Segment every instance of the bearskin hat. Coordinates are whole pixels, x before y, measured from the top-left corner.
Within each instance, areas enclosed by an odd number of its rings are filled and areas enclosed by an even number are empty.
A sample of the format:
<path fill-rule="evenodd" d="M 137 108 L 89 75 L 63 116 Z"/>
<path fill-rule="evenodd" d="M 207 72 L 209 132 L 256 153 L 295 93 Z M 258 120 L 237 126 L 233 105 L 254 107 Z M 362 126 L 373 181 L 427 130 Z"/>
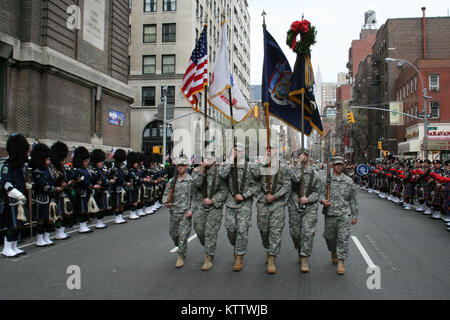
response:
<path fill-rule="evenodd" d="M 115 161 L 115 162 L 120 163 L 126 162 L 125 161 L 127 157 L 126 151 L 122 149 L 117 149 L 119 150 L 116 150 L 113 157 Z"/>
<path fill-rule="evenodd" d="M 57 166 L 61 165 L 59 163 L 67 157 L 68 153 L 68 147 L 65 143 L 58 141 L 52 145 L 50 149 L 51 149 L 51 155 L 50 157 L 53 165 Z"/>
<path fill-rule="evenodd" d="M 148 153 L 145 153 L 143 156 L 144 165 L 146 168 L 150 168 L 150 165 L 152 161 L 152 155 Z"/>
<path fill-rule="evenodd" d="M 20 134 L 14 134 L 8 138 L 7 143 L 7 151 L 9 155 L 9 161 L 8 159 L 9 165 L 13 168 L 22 168 L 28 160 L 28 153 L 30 146 L 28 142 L 24 136 Z"/>
<path fill-rule="evenodd" d="M 135 163 L 139 163 L 139 157 L 138 153 L 134 152 L 130 152 L 127 156 L 127 166 L 128 168 L 132 168 Z"/>
<path fill-rule="evenodd" d="M 90 161 L 93 166 L 95 166 L 97 163 L 105 161 L 106 157 L 106 155 L 104 151 L 99 149 L 96 149 L 92 151 L 90 157 Z"/>
<path fill-rule="evenodd" d="M 31 157 L 30 161 L 29 166 L 34 169 L 41 168 L 45 167 L 45 163 L 46 159 L 50 158 L 51 154 L 51 150 L 50 149 L 47 145 L 41 143 L 37 143 L 39 144 L 36 144 L 31 152 Z"/>
<path fill-rule="evenodd" d="M 90 155 L 89 156 L 89 151 L 84 147 L 77 147 L 74 152 L 73 163 L 73 167 L 76 168 L 81 168 L 84 160 L 89 159 Z"/>

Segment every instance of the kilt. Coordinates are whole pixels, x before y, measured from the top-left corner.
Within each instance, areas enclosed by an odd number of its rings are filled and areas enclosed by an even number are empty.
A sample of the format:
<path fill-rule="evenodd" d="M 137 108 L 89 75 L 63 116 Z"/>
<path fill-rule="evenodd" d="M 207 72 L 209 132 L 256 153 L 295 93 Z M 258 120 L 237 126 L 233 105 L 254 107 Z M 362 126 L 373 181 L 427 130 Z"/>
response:
<path fill-rule="evenodd" d="M 34 214 L 35 212 L 35 217 L 37 220 L 41 220 L 45 219 L 45 220 L 49 219 L 49 203 L 45 204 L 44 204 L 36 202 L 33 204 Z"/>
<path fill-rule="evenodd" d="M 393 192 L 396 193 L 401 193 L 402 189 L 402 183 L 400 182 L 395 182 Z"/>
<path fill-rule="evenodd" d="M 134 203 L 139 201 L 139 191 L 137 190 L 129 190 L 128 193 L 128 202 L 130 203 Z"/>
<path fill-rule="evenodd" d="M 74 211 L 77 213 L 88 213 L 88 208 L 87 203 L 89 199 L 86 195 L 86 197 L 81 197 L 77 196 L 74 202 Z"/>
<path fill-rule="evenodd" d="M 97 205 L 99 208 L 100 209 L 107 209 L 107 203 L 106 196 L 106 192 L 96 192 L 94 195 L 94 199 L 97 204 Z"/>
<path fill-rule="evenodd" d="M 407 199 L 408 199 L 412 198 L 413 194 L 413 188 L 411 184 L 409 183 L 408 183 L 404 185 L 403 192 L 403 197 Z"/>
<path fill-rule="evenodd" d="M 431 195 L 432 187 L 430 186 L 424 186 L 423 188 L 424 200 L 426 201 L 430 201 L 431 199 Z"/>
<path fill-rule="evenodd" d="M 450 183 L 447 183 L 445 187 L 444 196 L 444 205 L 445 213 L 447 213 L 449 212 L 450 202 Z"/>
<path fill-rule="evenodd" d="M 436 207 L 440 207 L 442 203 L 443 196 L 443 192 L 440 191 L 435 189 L 433 199 L 431 204 Z"/>

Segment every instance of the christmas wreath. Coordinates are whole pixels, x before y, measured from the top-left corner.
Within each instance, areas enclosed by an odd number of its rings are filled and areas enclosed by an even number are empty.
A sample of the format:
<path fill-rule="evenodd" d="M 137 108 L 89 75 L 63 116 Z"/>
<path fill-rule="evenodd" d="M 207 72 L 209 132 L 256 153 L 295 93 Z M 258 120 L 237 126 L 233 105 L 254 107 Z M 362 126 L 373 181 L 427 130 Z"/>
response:
<path fill-rule="evenodd" d="M 309 54 L 311 50 L 310 51 L 310 47 L 316 43 L 316 35 L 317 33 L 315 27 L 311 25 L 311 23 L 305 19 L 299 21 L 294 21 L 291 25 L 291 29 L 287 33 L 287 38 L 286 43 L 292 50 L 298 54 Z M 297 35 L 300 34 L 300 41 L 297 41 Z"/>

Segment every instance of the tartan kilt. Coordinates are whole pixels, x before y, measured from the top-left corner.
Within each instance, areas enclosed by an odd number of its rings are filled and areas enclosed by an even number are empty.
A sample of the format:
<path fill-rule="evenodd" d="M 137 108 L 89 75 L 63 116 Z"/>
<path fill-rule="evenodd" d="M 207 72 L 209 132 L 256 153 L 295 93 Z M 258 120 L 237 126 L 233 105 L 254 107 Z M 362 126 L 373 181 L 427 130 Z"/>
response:
<path fill-rule="evenodd" d="M 442 202 L 443 194 L 444 193 L 438 190 L 435 190 L 434 192 L 434 196 L 432 201 L 432 205 L 438 207 L 440 207 Z"/>
<path fill-rule="evenodd" d="M 431 194 L 432 188 L 429 186 L 424 186 L 423 188 L 424 200 L 427 201 L 431 200 Z"/>
<path fill-rule="evenodd" d="M 413 197 L 413 188 L 411 184 L 409 183 L 408 183 L 404 185 L 403 193 L 403 197 L 409 199 Z"/>
<path fill-rule="evenodd" d="M 444 205 L 445 213 L 447 213 L 449 212 L 450 202 L 450 183 L 447 183 L 445 187 L 444 196 Z"/>
<path fill-rule="evenodd" d="M 402 189 L 402 183 L 400 182 L 395 182 L 393 192 L 396 193 L 401 193 Z"/>

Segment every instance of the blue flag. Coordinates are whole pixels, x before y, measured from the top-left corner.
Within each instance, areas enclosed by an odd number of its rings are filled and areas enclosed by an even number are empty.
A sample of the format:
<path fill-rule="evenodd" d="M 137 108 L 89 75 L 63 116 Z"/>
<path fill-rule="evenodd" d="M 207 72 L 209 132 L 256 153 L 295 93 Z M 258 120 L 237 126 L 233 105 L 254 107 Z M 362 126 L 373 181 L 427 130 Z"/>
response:
<path fill-rule="evenodd" d="M 313 80 L 312 69 L 310 66 L 310 61 L 302 56 L 298 56 L 296 65 L 293 73 L 288 61 L 277 43 L 264 27 L 264 60 L 262 82 L 262 101 L 264 106 L 269 106 L 269 114 L 284 122 L 295 129 L 309 136 L 314 128 L 323 136 L 323 129 L 319 112 L 316 106 L 314 97 L 312 84 Z M 301 93 L 304 92 L 304 130 L 302 130 L 301 115 L 302 117 L 301 102 Z"/>

